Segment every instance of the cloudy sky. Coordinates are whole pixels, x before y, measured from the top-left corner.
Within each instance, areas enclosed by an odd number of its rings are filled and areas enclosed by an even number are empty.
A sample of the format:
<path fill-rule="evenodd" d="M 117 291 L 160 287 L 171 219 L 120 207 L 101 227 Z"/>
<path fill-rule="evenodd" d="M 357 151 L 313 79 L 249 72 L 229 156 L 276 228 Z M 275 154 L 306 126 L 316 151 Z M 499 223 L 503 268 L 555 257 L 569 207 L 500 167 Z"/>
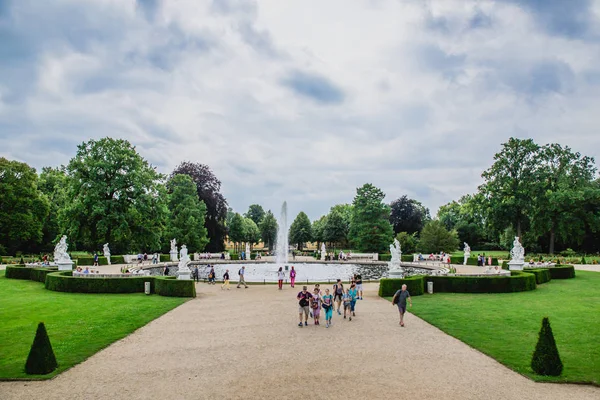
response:
<path fill-rule="evenodd" d="M 222 182 L 225 196 L 236 211 L 244 212 L 252 202 L 276 210 L 286 198 L 292 215 L 303 209 L 313 219 L 327 212 L 331 204 L 351 202 L 356 188 L 369 181 L 383 189 L 389 201 L 406 194 L 421 201 L 435 213 L 438 206 L 477 189 L 482 171 L 490 166 L 493 155 L 510 136 L 535 139 L 538 143 L 559 142 L 585 154 L 600 158 L 600 0 L 505 0 L 499 1 L 399 0 L 0 0 L 0 156 L 23 161 L 37 168 L 66 164 L 82 141 L 108 136 L 128 139 L 160 171 L 167 174 L 184 159 L 208 164 Z"/>

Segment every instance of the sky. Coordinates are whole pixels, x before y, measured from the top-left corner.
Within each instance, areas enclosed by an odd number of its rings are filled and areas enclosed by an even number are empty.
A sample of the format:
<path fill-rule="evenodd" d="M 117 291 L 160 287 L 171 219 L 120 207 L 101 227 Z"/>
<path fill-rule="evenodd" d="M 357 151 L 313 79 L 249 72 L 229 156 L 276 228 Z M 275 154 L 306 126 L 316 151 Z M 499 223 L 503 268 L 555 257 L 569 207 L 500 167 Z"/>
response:
<path fill-rule="evenodd" d="M 222 191 L 234 211 L 243 212 L 255 202 L 277 214 L 283 200 L 287 200 L 291 217 L 304 210 L 312 220 L 326 214 L 332 205 L 352 202 L 357 187 L 370 182 L 385 191 L 387 203 L 405 194 L 422 202 L 434 216 L 439 206 L 477 190 L 482 172 L 492 164 L 494 155 L 510 137 L 532 138 L 539 144 L 557 142 L 598 160 L 600 153 L 600 0 L 504 0 L 500 1 L 440 0 L 46 0 L 0 0 L 0 156 L 28 163 L 37 169 L 67 164 L 82 142 L 107 136 L 128 139 L 143 157 L 167 175 L 183 160 L 208 164 L 222 183 Z"/>

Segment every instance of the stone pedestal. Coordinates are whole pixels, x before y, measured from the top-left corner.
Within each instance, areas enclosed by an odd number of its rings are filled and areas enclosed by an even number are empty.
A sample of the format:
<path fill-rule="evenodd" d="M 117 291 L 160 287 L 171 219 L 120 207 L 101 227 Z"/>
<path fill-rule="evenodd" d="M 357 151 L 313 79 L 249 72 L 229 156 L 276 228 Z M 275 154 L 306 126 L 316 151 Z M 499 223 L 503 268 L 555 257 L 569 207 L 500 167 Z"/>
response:
<path fill-rule="evenodd" d="M 509 269 L 510 271 L 517 270 L 522 271 L 525 263 L 524 261 L 514 260 L 510 260 L 508 264 L 509 265 Z"/>
<path fill-rule="evenodd" d="M 170 252 L 170 260 L 173 262 L 178 262 L 178 256 L 177 252 Z"/>
<path fill-rule="evenodd" d="M 71 261 L 67 262 L 56 262 L 57 267 L 58 265 L 58 270 L 61 271 L 72 271 L 73 269 L 73 262 Z"/>
<path fill-rule="evenodd" d="M 395 269 L 388 272 L 388 278 L 393 279 L 403 279 L 405 276 L 405 274 L 403 270 L 399 269 Z"/>
<path fill-rule="evenodd" d="M 467 261 L 469 257 L 470 256 L 465 255 L 464 258 L 463 266 L 464 265 L 466 266 L 467 265 Z"/>
<path fill-rule="evenodd" d="M 177 274 L 177 279 L 180 280 L 191 280 L 191 270 L 186 270 L 188 271 L 178 271 Z"/>

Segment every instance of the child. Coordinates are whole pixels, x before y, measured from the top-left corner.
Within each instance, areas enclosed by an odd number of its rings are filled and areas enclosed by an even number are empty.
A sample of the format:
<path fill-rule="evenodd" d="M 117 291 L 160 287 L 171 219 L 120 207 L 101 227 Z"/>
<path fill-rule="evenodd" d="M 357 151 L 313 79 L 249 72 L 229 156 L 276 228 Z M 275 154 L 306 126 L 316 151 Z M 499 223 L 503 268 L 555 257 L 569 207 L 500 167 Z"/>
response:
<path fill-rule="evenodd" d="M 346 313 L 348 312 L 350 322 L 352 319 L 351 310 L 351 296 L 349 292 L 349 289 L 346 289 L 346 290 L 342 297 L 344 308 L 344 319 L 346 319 Z"/>
<path fill-rule="evenodd" d="M 333 300 L 333 296 L 329 293 L 329 289 L 325 289 L 325 295 L 322 296 L 322 307 L 323 307 L 325 311 L 326 323 L 326 328 L 327 328 L 332 324 Z"/>
<path fill-rule="evenodd" d="M 314 292 L 311 302 L 312 313 L 314 318 L 314 324 L 316 325 L 320 325 L 319 321 L 320 317 L 321 304 L 321 300 L 319 292 L 319 289 L 315 288 L 313 294 Z"/>

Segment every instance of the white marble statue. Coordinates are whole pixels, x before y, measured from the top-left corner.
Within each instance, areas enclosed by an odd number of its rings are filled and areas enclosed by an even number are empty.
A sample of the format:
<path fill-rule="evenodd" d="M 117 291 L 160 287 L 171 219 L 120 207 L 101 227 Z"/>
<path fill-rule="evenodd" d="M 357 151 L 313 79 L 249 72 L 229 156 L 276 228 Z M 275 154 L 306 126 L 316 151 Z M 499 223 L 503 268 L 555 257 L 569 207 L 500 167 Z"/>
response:
<path fill-rule="evenodd" d="M 188 266 L 187 265 L 190 261 L 188 254 L 187 246 L 186 245 L 182 245 L 180 251 L 178 268 L 178 272 L 190 272 L 190 270 Z"/>
<path fill-rule="evenodd" d="M 401 265 L 401 254 L 402 256 L 401 246 L 398 240 L 395 238 L 393 244 L 390 244 L 390 249 L 391 259 L 388 265 L 388 274 L 390 278 L 400 278 L 404 277 L 404 270 Z"/>
<path fill-rule="evenodd" d="M 467 261 L 470 256 L 471 252 L 470 246 L 465 242 L 464 243 L 464 260 L 463 265 L 467 265 Z"/>
<path fill-rule="evenodd" d="M 68 245 L 66 241 L 67 237 L 66 235 L 63 235 L 58 243 L 56 244 L 54 252 L 54 263 L 73 263 L 67 251 Z"/>
<path fill-rule="evenodd" d="M 247 260 L 251 260 L 251 256 L 250 247 L 249 243 L 246 243 L 245 252 L 246 261 Z"/>
<path fill-rule="evenodd" d="M 104 255 L 107 259 L 107 264 L 110 265 L 111 265 L 110 257 L 111 255 L 109 247 L 109 243 L 105 243 L 103 246 L 103 253 Z"/>
<path fill-rule="evenodd" d="M 524 262 L 524 258 L 525 254 L 524 249 L 519 240 L 519 237 L 515 237 L 515 239 L 513 243 L 513 247 L 511 251 L 511 260 L 517 261 L 520 262 Z"/>
<path fill-rule="evenodd" d="M 321 248 L 321 261 L 325 261 L 326 251 L 326 247 L 324 242 L 323 241 Z"/>
<path fill-rule="evenodd" d="M 170 241 L 171 248 L 170 251 L 170 258 L 172 262 L 176 262 L 178 261 L 178 257 L 177 242 L 175 238 Z"/>

